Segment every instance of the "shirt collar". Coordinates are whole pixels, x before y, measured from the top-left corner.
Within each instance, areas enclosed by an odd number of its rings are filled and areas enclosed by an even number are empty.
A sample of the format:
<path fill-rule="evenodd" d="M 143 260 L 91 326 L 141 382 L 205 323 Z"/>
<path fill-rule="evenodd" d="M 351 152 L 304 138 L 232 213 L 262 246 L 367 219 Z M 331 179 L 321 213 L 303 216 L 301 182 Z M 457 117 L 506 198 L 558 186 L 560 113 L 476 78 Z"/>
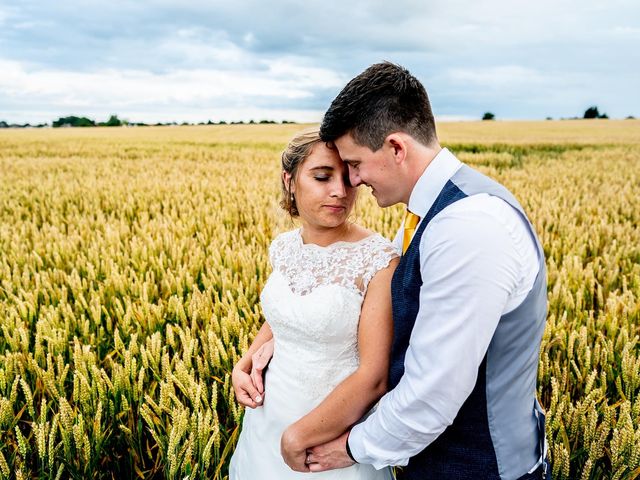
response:
<path fill-rule="evenodd" d="M 409 210 L 420 217 L 424 218 L 440 193 L 446 183 L 461 166 L 462 164 L 447 148 L 443 148 L 433 159 L 418 180 L 415 185 L 411 193 L 408 206 Z"/>

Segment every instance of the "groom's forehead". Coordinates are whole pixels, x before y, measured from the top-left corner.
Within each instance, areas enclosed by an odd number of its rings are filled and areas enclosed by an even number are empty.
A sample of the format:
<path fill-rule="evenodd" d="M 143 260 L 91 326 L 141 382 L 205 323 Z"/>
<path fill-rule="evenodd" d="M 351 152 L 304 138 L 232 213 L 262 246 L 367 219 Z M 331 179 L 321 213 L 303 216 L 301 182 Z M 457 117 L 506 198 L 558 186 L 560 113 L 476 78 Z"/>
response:
<path fill-rule="evenodd" d="M 353 136 L 349 131 L 341 136 L 335 139 L 334 143 L 337 145 L 340 145 L 344 147 L 349 146 L 358 146 L 358 145 Z"/>
<path fill-rule="evenodd" d="M 335 144 L 339 152 L 341 157 L 344 161 L 353 160 L 361 160 L 361 158 L 367 154 L 367 148 L 360 145 L 352 138 L 350 134 L 346 134 L 336 139 Z"/>

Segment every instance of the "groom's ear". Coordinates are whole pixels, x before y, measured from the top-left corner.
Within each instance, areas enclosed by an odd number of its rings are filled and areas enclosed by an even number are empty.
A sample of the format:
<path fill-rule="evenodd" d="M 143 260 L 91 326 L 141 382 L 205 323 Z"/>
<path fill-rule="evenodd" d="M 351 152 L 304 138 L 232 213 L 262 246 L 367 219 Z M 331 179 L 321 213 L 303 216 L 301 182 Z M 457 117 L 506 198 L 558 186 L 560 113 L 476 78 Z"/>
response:
<path fill-rule="evenodd" d="M 399 164 L 403 163 L 406 158 L 407 154 L 407 143 L 405 138 L 399 133 L 390 133 L 385 139 L 384 145 L 388 150 L 390 155 L 392 156 L 395 163 Z"/>

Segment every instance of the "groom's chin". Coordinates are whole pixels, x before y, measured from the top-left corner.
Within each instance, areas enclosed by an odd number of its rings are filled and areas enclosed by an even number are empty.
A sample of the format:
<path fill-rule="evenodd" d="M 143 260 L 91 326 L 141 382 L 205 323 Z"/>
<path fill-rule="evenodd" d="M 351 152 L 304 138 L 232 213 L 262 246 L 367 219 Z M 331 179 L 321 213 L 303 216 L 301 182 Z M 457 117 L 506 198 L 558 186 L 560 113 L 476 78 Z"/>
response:
<path fill-rule="evenodd" d="M 379 207 L 384 208 L 388 206 L 387 202 L 382 198 L 379 197 L 377 193 L 373 188 L 369 187 L 371 189 L 370 193 L 374 198 Z"/>
<path fill-rule="evenodd" d="M 401 202 L 402 200 L 398 198 L 396 194 L 392 191 L 385 194 L 379 190 L 372 188 L 374 187 L 369 186 L 371 194 L 374 198 L 379 207 L 384 208 L 389 207 Z"/>
<path fill-rule="evenodd" d="M 374 197 L 378 206 L 382 208 L 386 208 L 396 204 L 397 202 L 390 202 L 384 199 L 379 198 L 374 195 Z"/>

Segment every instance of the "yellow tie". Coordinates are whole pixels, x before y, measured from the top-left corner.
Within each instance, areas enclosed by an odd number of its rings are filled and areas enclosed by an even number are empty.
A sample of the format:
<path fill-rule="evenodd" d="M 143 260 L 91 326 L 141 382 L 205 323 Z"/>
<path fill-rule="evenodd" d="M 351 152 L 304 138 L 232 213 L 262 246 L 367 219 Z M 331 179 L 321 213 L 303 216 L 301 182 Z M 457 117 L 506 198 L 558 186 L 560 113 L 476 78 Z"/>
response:
<path fill-rule="evenodd" d="M 403 248 L 402 252 L 405 253 L 409 246 L 417 225 L 420 219 L 420 217 L 414 214 L 407 209 L 404 222 Z"/>

